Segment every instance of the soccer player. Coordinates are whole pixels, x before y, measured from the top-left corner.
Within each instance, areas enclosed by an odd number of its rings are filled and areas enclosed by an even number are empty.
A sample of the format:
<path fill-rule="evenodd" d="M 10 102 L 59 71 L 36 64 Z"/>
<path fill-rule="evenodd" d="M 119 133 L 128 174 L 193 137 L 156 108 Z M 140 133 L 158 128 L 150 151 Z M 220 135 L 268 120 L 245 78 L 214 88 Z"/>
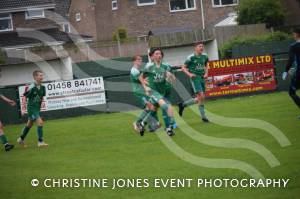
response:
<path fill-rule="evenodd" d="M 290 72 L 290 74 L 292 79 L 291 80 L 289 91 L 289 94 L 290 96 L 298 107 L 300 108 L 300 99 L 296 92 L 300 87 L 300 28 L 298 28 L 293 31 L 293 36 L 296 42 L 291 45 L 289 51 L 289 57 L 285 72 L 282 75 L 282 79 L 285 81 Z M 292 70 L 290 70 L 293 65 L 294 63 L 295 65 L 295 69 L 292 73 Z M 300 120 L 300 115 L 299 118 Z"/>
<path fill-rule="evenodd" d="M 175 80 L 175 78 L 173 79 L 174 80 L 170 79 L 171 81 L 166 81 L 165 89 L 165 93 L 164 97 L 165 101 L 169 102 L 170 103 L 171 99 L 170 101 L 171 96 L 172 84 L 174 84 Z M 164 110 L 162 110 L 162 115 L 165 125 L 166 129 L 169 125 L 169 118 L 167 112 Z M 167 63 L 166 62 L 162 62 L 163 66 L 166 67 L 167 71 L 173 73 L 174 70 L 179 68 L 177 68 L 173 67 Z M 152 62 L 148 62 L 146 66 L 145 65 L 146 68 L 152 65 L 153 63 L 153 54 L 150 55 L 151 51 L 150 50 L 149 57 L 151 61 Z M 153 114 L 151 118 L 157 121 L 159 120 L 157 116 L 157 112 L 153 112 Z M 177 125 L 175 120 L 174 123 L 173 129 L 177 128 Z M 156 128 L 152 128 L 154 132 L 156 129 Z M 160 127 L 160 124 L 159 122 L 159 126 L 156 126 L 157 128 Z M 162 60 L 164 56 L 164 54 L 163 53 L 162 56 Z"/>
<path fill-rule="evenodd" d="M 157 113 L 157 111 L 153 111 L 150 118 L 148 118 L 152 121 L 149 126 L 149 131 L 152 132 L 156 131 L 161 125 L 158 118 Z M 172 84 L 175 82 L 166 81 L 165 89 L 165 93 L 164 97 L 165 101 L 170 102 L 171 92 L 172 88 Z M 169 125 L 169 119 L 168 115 L 166 111 L 162 109 L 162 116 L 165 124 L 165 128 L 167 128 Z M 151 62 L 148 62 L 145 67 L 146 68 L 152 65 L 153 65 L 153 54 L 150 55 L 150 52 L 149 55 Z M 167 71 L 172 72 L 172 68 L 168 63 L 162 62 L 164 66 L 165 68 L 166 66 Z M 174 120 L 174 124 L 173 128 L 174 130 L 177 126 L 176 122 Z M 162 58 L 163 60 L 163 55 Z"/>
<path fill-rule="evenodd" d="M 182 65 L 182 70 L 190 79 L 190 81 L 192 85 L 194 93 L 197 96 L 194 98 L 192 98 L 182 103 L 178 103 L 179 109 L 179 115 L 182 116 L 185 108 L 186 107 L 197 103 L 199 107 L 200 114 L 203 122 L 209 122 L 205 114 L 204 106 L 205 94 L 205 80 L 208 76 L 208 68 L 209 70 L 208 62 L 209 60 L 207 55 L 203 53 L 204 49 L 204 45 L 203 42 L 197 42 L 194 46 L 194 53 L 188 57 L 183 66 Z"/>
<path fill-rule="evenodd" d="M 171 100 L 171 96 L 172 86 L 175 82 L 175 78 L 171 78 L 170 81 L 166 81 L 165 89 L 165 93 L 164 98 L 169 104 Z M 166 128 L 169 126 L 169 118 L 167 112 L 164 110 L 162 110 L 162 114 L 163 118 Z M 165 65 L 168 72 L 172 73 L 173 74 L 173 70 L 172 66 L 171 66 L 168 64 L 163 62 L 163 65 Z M 173 129 L 177 128 L 177 125 L 175 120 L 174 122 Z M 171 76 L 173 77 L 175 76 Z"/>
<path fill-rule="evenodd" d="M 3 125 L 2 124 L 0 120 L 0 138 L 4 146 L 5 151 L 9 151 L 14 148 L 14 145 L 13 145 L 9 143 L 8 142 L 6 137 L 4 133 Z M 4 101 L 11 105 L 11 106 L 15 106 L 17 104 L 14 101 L 6 97 L 0 93 L 0 98 Z"/>
<path fill-rule="evenodd" d="M 167 134 L 170 136 L 176 135 L 175 134 L 173 130 L 173 126 L 175 121 L 174 118 L 173 108 L 172 107 L 164 98 L 166 90 L 166 80 L 170 81 L 170 79 L 175 79 L 174 75 L 168 71 L 168 66 L 167 66 L 162 63 L 163 53 L 161 49 L 157 48 L 153 49 L 152 49 L 149 55 L 153 58 L 154 63 L 143 70 L 141 75 L 139 79 L 143 86 L 146 95 L 150 97 L 150 101 L 154 104 L 162 108 L 162 110 L 167 112 L 169 122 L 169 126 L 166 129 Z"/>
<path fill-rule="evenodd" d="M 28 87 L 29 86 L 26 87 L 24 95 L 27 99 L 27 104 L 28 120 L 26 126 L 24 127 L 20 136 L 17 140 L 18 143 L 24 147 L 26 147 L 26 145 L 24 141 L 33 124 L 35 120 L 37 127 L 38 143 L 38 147 L 46 147 L 49 145 L 44 142 L 43 137 L 43 123 L 44 123 L 40 115 L 41 103 L 42 105 L 43 98 L 46 94 L 46 91 L 45 86 L 42 85 L 43 77 L 43 72 L 39 70 L 35 70 L 33 73 L 33 77 L 35 82 Z"/>
<path fill-rule="evenodd" d="M 149 102 L 149 97 L 145 95 L 144 89 L 139 79 L 139 77 L 141 74 L 142 61 L 142 57 L 137 55 L 133 57 L 133 66 L 131 69 L 130 74 L 130 78 L 134 95 L 135 95 L 143 109 L 142 113 L 141 113 L 137 119 L 133 124 L 135 130 L 139 132 L 142 137 L 144 134 L 145 129 L 144 128 L 147 122 L 147 121 L 151 115 L 155 110 L 154 106 Z"/>
<path fill-rule="evenodd" d="M 156 111 L 152 111 L 151 116 L 150 118 L 149 116 L 149 123 L 148 127 L 150 132 L 154 132 L 161 127 L 161 126 L 157 113 L 157 108 L 159 107 L 155 107 Z M 151 67 L 149 66 L 153 65 L 153 55 L 150 50 L 148 55 L 150 60 L 151 61 L 147 63 L 145 67 L 146 68 Z M 162 111 L 163 115 L 164 123 L 165 121 L 166 123 L 166 119 L 167 115 L 165 111 Z M 167 125 L 165 122 L 166 125 L 167 127 Z M 166 114 L 166 117 L 165 116 Z"/>

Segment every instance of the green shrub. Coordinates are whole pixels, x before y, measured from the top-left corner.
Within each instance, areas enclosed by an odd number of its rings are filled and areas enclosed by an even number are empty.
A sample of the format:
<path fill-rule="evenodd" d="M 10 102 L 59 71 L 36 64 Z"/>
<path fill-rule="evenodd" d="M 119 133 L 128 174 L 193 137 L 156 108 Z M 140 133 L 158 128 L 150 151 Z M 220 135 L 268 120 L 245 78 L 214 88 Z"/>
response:
<path fill-rule="evenodd" d="M 126 41 L 128 37 L 127 34 L 127 30 L 125 28 L 121 27 L 117 29 L 117 31 L 113 33 L 113 41 L 117 41 L 118 39 L 118 35 L 121 42 L 122 42 Z"/>
<path fill-rule="evenodd" d="M 224 44 L 220 47 L 220 54 L 221 58 L 230 58 L 232 55 L 232 49 L 234 46 L 241 45 L 248 45 L 266 42 L 281 41 L 291 39 L 291 37 L 289 34 L 281 32 L 275 32 L 273 33 L 269 33 L 264 35 L 258 36 L 241 36 L 235 37 L 228 42 Z"/>
<path fill-rule="evenodd" d="M 251 24 L 265 23 L 268 28 L 273 27 L 280 26 L 285 22 L 286 10 L 282 4 L 282 0 L 241 0 L 237 9 L 238 11 L 238 16 L 237 20 L 240 25 Z"/>

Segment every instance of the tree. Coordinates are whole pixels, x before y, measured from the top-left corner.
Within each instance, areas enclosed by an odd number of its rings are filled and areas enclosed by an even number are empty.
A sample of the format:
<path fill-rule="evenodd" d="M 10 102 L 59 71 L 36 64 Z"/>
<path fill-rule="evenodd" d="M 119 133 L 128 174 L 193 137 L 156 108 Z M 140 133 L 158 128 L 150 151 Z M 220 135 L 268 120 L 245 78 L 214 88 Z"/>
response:
<path fill-rule="evenodd" d="M 238 16 L 237 20 L 240 25 L 249 24 L 265 23 L 267 27 L 267 28 L 279 26 L 283 24 L 284 23 L 286 14 L 285 13 L 286 10 L 282 4 L 281 0 L 241 0 L 239 5 L 238 8 Z"/>
<path fill-rule="evenodd" d="M 126 28 L 120 27 L 116 30 L 117 31 L 113 33 L 113 41 L 121 40 L 119 41 L 123 42 L 126 41 L 127 37 L 128 39 L 127 32 Z"/>

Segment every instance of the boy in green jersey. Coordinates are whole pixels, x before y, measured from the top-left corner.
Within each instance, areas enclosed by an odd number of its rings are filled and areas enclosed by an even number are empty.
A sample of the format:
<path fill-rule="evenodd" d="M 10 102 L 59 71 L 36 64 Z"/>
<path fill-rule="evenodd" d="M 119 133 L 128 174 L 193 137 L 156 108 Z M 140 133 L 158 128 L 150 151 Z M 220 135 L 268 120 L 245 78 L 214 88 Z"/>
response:
<path fill-rule="evenodd" d="M 150 125 L 149 130 L 153 132 L 154 131 L 155 131 L 161 126 L 159 122 L 159 120 L 157 114 L 157 110 L 156 112 L 153 112 L 152 116 L 151 114 L 151 119 L 154 121 L 151 123 L 157 124 L 159 125 Z M 169 102 L 170 101 L 172 85 L 173 82 L 166 81 L 166 85 L 165 90 L 166 88 L 165 96 L 165 100 Z M 166 129 L 169 125 L 169 119 L 168 115 L 166 111 L 162 110 L 162 115 L 165 125 Z M 152 64 L 153 66 L 153 52 L 152 54 L 150 50 L 149 57 L 151 62 L 148 62 L 145 68 L 150 67 Z M 170 72 L 172 71 L 172 67 L 168 64 L 164 62 L 162 64 L 166 66 L 168 71 Z M 175 122 L 174 124 L 174 128 L 178 127 L 177 126 Z M 162 60 L 164 55 L 162 53 Z"/>
<path fill-rule="evenodd" d="M 9 143 L 8 142 L 6 137 L 4 133 L 4 128 L 0 120 L 0 139 L 2 143 L 4 146 L 5 151 L 8 151 L 14 148 L 14 145 L 13 145 Z M 17 104 L 14 101 L 6 97 L 0 93 L 0 99 L 1 99 L 6 102 L 12 106 L 14 106 Z"/>
<path fill-rule="evenodd" d="M 182 70 L 190 79 L 194 92 L 196 96 L 195 98 L 192 98 L 182 103 L 178 103 L 179 109 L 179 115 L 182 116 L 185 107 L 192 105 L 197 103 L 199 107 L 199 111 L 202 118 L 203 122 L 209 122 L 205 114 L 204 106 L 205 94 L 205 80 L 208 76 L 208 71 L 209 67 L 208 62 L 209 60 L 207 55 L 203 53 L 204 49 L 204 44 L 201 42 L 199 42 L 194 45 L 194 53 L 188 57 L 183 66 L 182 65 Z"/>
<path fill-rule="evenodd" d="M 43 72 L 39 70 L 37 70 L 33 72 L 33 77 L 35 81 L 34 83 L 29 86 L 26 87 L 24 95 L 27 99 L 27 104 L 28 120 L 26 126 L 24 127 L 20 136 L 17 140 L 18 143 L 24 147 L 26 147 L 25 143 L 24 141 L 29 131 L 33 125 L 34 121 L 36 122 L 37 127 L 38 143 L 38 147 L 46 147 L 49 145 L 44 142 L 43 137 L 43 123 L 44 123 L 40 115 L 41 103 L 42 105 L 43 98 L 46 94 L 46 91 L 45 86 L 42 85 L 43 77 Z"/>
<path fill-rule="evenodd" d="M 146 95 L 150 97 L 150 101 L 154 104 L 162 108 L 162 110 L 167 112 L 169 122 L 169 126 L 166 129 L 167 134 L 170 136 L 176 135 L 175 134 L 173 130 L 174 120 L 174 115 L 172 106 L 164 99 L 164 97 L 166 93 L 166 84 L 167 78 L 170 82 L 170 80 L 174 80 L 175 82 L 175 78 L 173 74 L 168 71 L 168 66 L 162 63 L 163 53 L 161 49 L 155 48 L 156 49 L 152 49 L 149 55 L 153 58 L 154 63 L 143 70 L 140 79 L 141 84 L 142 84 L 145 91 Z"/>
<path fill-rule="evenodd" d="M 165 89 L 165 93 L 164 98 L 166 102 L 170 103 L 171 99 L 171 95 L 172 85 L 176 82 L 172 81 L 176 79 L 174 78 L 175 79 L 170 79 L 170 81 L 166 81 Z M 162 115 L 165 125 L 166 129 L 169 125 L 169 118 L 167 112 L 164 110 L 162 110 Z M 162 62 L 162 64 L 166 67 L 167 71 L 173 74 L 172 69 L 173 71 L 172 66 L 165 62 Z M 177 125 L 175 120 L 174 123 L 173 129 L 177 128 Z M 150 58 L 152 62 L 153 62 L 153 57 L 149 55 Z M 149 66 L 154 63 L 149 63 L 148 62 L 148 66 Z M 162 58 L 163 60 L 164 55 L 162 52 Z M 156 117 L 157 119 L 157 116 Z"/>
<path fill-rule="evenodd" d="M 140 74 L 141 76 L 142 57 L 137 55 L 133 57 L 133 67 L 131 68 L 130 75 L 131 84 L 132 84 L 133 93 L 137 99 L 138 99 L 139 103 L 143 109 L 143 111 L 139 116 L 135 122 L 133 124 L 135 130 L 139 132 L 141 136 L 143 136 L 145 131 L 144 127 L 148 120 L 154 110 L 154 106 L 149 102 L 149 97 L 145 94 L 144 89 L 139 79 Z"/>
<path fill-rule="evenodd" d="M 158 107 L 157 106 L 153 106 L 155 107 L 155 111 L 151 111 L 151 114 L 148 121 L 148 126 L 149 132 L 154 132 L 161 127 L 161 124 L 158 117 L 157 112 Z M 151 62 L 149 62 L 145 65 L 145 69 L 146 68 L 150 67 L 153 63 L 153 58 L 149 55 Z M 150 99 L 149 96 L 148 98 Z M 147 80 L 146 81 L 147 83 Z"/>

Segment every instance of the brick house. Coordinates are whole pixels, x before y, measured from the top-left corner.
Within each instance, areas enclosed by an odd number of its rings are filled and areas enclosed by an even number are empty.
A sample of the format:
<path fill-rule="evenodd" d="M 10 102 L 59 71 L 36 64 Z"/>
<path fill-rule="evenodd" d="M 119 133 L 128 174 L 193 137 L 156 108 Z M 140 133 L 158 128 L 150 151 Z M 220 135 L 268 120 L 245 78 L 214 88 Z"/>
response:
<path fill-rule="evenodd" d="M 63 45 L 70 43 L 74 43 L 82 41 L 79 35 L 71 34 L 69 30 L 68 13 L 70 5 L 70 0 L 0 0 L 0 47 L 2 56 L 2 64 L 0 64 L 0 86 L 23 84 L 32 81 L 32 71 L 38 68 L 48 71 L 45 77 L 46 81 L 65 79 L 73 79 L 72 66 L 72 61 L 68 54 L 64 50 Z M 86 40 L 90 37 L 84 37 Z"/>
<path fill-rule="evenodd" d="M 68 15 L 70 0 L 62 0 L 64 1 L 56 0 L 23 0 L 12 0 L 8 1 L 2 0 L 0 2 L 0 18 L 1 22 L 0 27 L 0 33 L 3 33 L 17 30 L 17 28 L 28 28 L 39 29 L 56 28 L 62 30 L 65 28 L 68 29 L 68 27 L 62 25 L 68 23 Z M 62 16 L 62 19 L 55 16 L 54 12 Z"/>
<path fill-rule="evenodd" d="M 70 4 L 69 13 L 68 12 L 69 19 L 71 26 L 71 32 L 77 32 L 81 34 L 86 35 L 92 36 L 93 40 L 97 40 L 96 18 L 96 9 L 95 11 L 96 2 L 93 0 L 72 0 Z"/>
<path fill-rule="evenodd" d="M 147 35 L 153 29 L 167 28 L 174 29 L 182 27 L 192 29 L 206 28 L 207 27 L 213 25 L 228 16 L 228 14 L 234 12 L 235 8 L 238 4 L 238 0 L 83 0 L 79 1 L 72 1 L 69 13 L 70 22 L 75 29 L 77 29 L 80 34 L 91 35 L 96 40 L 102 41 L 105 40 L 111 40 L 114 31 L 123 26 L 127 30 L 129 37 L 141 37 Z"/>
<path fill-rule="evenodd" d="M 102 41 L 112 39 L 113 32 L 122 27 L 126 29 L 130 37 L 140 37 L 148 35 L 149 31 L 153 30 L 170 29 L 168 30 L 189 29 L 210 28 L 235 12 L 240 0 L 83 0 L 77 1 L 73 0 L 71 4 L 69 15 L 70 21 L 72 25 L 79 33 L 92 36 L 94 40 Z M 299 0 L 282 0 L 287 10 L 287 16 L 286 25 L 300 25 L 299 16 L 299 12 L 300 4 Z"/>

